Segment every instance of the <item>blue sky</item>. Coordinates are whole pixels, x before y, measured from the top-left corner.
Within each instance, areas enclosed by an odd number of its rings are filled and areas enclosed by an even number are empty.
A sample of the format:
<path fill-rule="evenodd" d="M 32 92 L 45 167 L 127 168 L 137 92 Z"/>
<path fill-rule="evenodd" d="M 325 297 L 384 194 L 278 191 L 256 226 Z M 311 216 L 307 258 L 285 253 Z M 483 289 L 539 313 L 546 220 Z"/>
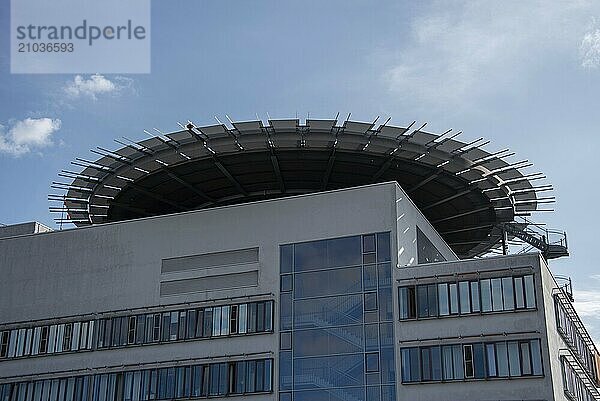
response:
<path fill-rule="evenodd" d="M 114 147 L 113 137 L 144 138 L 142 130 L 156 127 L 164 131 L 177 130 L 176 121 L 191 120 L 198 124 L 214 124 L 214 116 L 246 119 L 293 116 L 323 118 L 352 113 L 352 119 L 372 121 L 378 115 L 396 125 L 427 121 L 429 131 L 442 132 L 449 128 L 464 131 L 463 140 L 485 137 L 492 141 L 487 150 L 498 150 L 508 147 L 517 152 L 514 160 L 528 159 L 554 184 L 557 201 L 555 212 L 538 216 L 537 220 L 568 232 L 572 257 L 551 262 L 552 271 L 574 278 L 577 305 L 596 338 L 600 340 L 600 272 L 597 265 L 596 230 L 600 223 L 595 202 L 600 196 L 596 173 L 600 135 L 600 3 L 591 1 L 414 2 L 328 1 L 152 1 L 152 73 L 145 75 L 10 75 L 8 56 L 9 1 L 0 0 L 0 25 L 5 33 L 0 38 L 0 222 L 5 224 L 36 220 L 53 225 L 46 198 L 52 181 L 76 157 L 92 157 L 88 150 L 97 146 Z"/>

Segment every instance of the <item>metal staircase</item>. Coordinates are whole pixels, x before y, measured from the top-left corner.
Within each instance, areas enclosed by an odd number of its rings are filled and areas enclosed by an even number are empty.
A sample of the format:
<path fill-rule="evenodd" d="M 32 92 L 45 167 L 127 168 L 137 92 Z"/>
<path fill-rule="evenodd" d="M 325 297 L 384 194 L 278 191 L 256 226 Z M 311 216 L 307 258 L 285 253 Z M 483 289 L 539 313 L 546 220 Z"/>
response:
<path fill-rule="evenodd" d="M 504 247 L 505 253 L 507 253 L 506 239 L 507 235 L 517 238 L 530 245 L 527 251 L 534 248 L 538 249 L 546 260 L 569 256 L 566 232 L 557 230 L 548 229 L 525 218 L 521 218 L 519 222 L 511 222 L 502 224 L 499 228 L 503 231 Z"/>

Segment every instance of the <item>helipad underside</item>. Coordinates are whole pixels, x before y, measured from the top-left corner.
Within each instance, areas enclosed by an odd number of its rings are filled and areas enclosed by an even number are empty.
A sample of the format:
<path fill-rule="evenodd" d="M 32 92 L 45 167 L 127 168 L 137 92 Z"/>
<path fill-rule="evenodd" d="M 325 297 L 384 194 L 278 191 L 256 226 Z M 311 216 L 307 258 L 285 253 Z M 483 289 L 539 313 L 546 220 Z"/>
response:
<path fill-rule="evenodd" d="M 63 176 L 74 179 L 70 184 L 55 183 L 55 187 L 67 189 L 66 197 L 54 198 L 64 200 L 68 220 L 79 226 L 314 192 L 386 181 L 397 181 L 460 257 L 469 257 L 483 253 L 499 243 L 501 232 L 498 225 L 536 210 L 540 201 L 530 180 L 540 178 L 538 174 L 525 176 L 517 170 L 531 165 L 526 161 L 510 164 L 500 158 L 510 156 L 507 149 L 491 154 L 481 149 L 483 139 L 466 144 L 453 139 L 458 135 L 448 131 L 440 136 L 409 127 L 404 128 L 350 121 L 338 125 L 336 120 L 309 120 L 303 125 L 296 119 L 284 120 L 269 120 L 267 127 L 261 121 L 233 122 L 231 129 L 222 124 L 196 128 L 191 122 L 179 131 L 138 142 L 122 143 L 124 147 L 113 152 L 100 148 L 95 152 L 103 157 L 93 162 L 80 159 L 74 163 L 85 168 L 81 173 L 63 172 Z"/>

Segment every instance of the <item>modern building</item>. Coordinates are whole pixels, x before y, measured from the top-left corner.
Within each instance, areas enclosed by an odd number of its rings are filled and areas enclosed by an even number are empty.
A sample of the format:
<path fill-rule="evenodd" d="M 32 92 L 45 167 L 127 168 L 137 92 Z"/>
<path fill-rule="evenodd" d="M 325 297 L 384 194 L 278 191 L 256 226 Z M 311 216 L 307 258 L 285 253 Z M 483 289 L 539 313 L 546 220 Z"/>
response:
<path fill-rule="evenodd" d="M 295 119 L 241 122 L 202 127 L 188 123 L 179 131 L 138 142 L 126 142 L 116 152 L 98 148 L 100 159 L 74 161 L 83 171 L 60 173 L 73 181 L 53 184 L 66 192 L 50 198 L 58 201 L 59 223 L 78 227 L 53 231 L 36 223 L 0 228 L 0 401 L 148 401 L 220 398 L 291 401 L 501 401 L 600 400 L 600 355 L 573 307 L 570 282 L 552 275 L 547 261 L 567 254 L 566 235 L 555 242 L 551 230 L 541 233 L 530 217 L 551 199 L 539 195 L 552 187 L 534 183 L 541 175 L 520 172 L 529 162 L 507 163 L 508 151 L 489 153 L 482 149 L 486 141 L 459 142 L 450 130 L 439 136 L 416 129 L 349 121 Z M 508 254 L 517 238 L 532 252 Z"/>

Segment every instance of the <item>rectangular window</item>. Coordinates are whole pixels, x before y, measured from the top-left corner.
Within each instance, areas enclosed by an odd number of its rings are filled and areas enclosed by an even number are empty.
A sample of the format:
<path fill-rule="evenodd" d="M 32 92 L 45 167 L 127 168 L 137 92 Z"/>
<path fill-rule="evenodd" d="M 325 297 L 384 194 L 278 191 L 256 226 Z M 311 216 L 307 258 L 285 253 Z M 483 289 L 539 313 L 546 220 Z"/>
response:
<path fill-rule="evenodd" d="M 526 275 L 528 276 L 524 276 L 525 291 L 526 297 L 526 307 L 529 308 L 535 308 L 536 304 L 535 297 L 534 280 L 533 275 Z"/>
<path fill-rule="evenodd" d="M 532 368 L 532 375 L 542 375 L 543 373 L 540 344 L 540 340 L 531 340 L 530 343 L 531 358 Z"/>
<path fill-rule="evenodd" d="M 428 301 L 427 286 L 419 285 L 417 288 L 417 312 L 419 318 L 428 317 L 429 315 L 429 306 Z"/>
<path fill-rule="evenodd" d="M 464 363 L 464 378 L 473 378 L 475 375 L 474 361 L 473 354 L 473 345 L 463 345 Z"/>
<path fill-rule="evenodd" d="M 459 312 L 458 290 L 457 284 L 455 283 L 451 283 L 453 284 L 449 284 L 450 304 L 450 313 L 453 314 L 458 314 Z"/>
<path fill-rule="evenodd" d="M 267 304 L 266 302 L 258 302 L 257 305 L 257 310 L 256 331 L 259 332 L 263 332 L 265 327 L 265 311 Z"/>
<path fill-rule="evenodd" d="M 525 308 L 525 295 L 524 291 L 523 278 L 521 277 L 515 277 L 514 279 L 515 291 L 515 301 L 516 307 L 517 309 L 521 309 Z"/>
<path fill-rule="evenodd" d="M 411 319 L 416 317 L 416 294 L 415 287 L 414 286 L 410 287 L 399 287 L 399 301 L 400 319 Z"/>
<path fill-rule="evenodd" d="M 197 312 L 196 321 L 195 338 L 199 338 L 204 337 L 204 331 L 203 333 L 204 323 L 204 310 L 202 309 L 198 309 Z"/>
<path fill-rule="evenodd" d="M 420 351 L 421 351 L 421 381 L 430 381 L 432 376 L 431 371 L 431 365 L 430 348 L 426 347 L 422 347 Z"/>
<path fill-rule="evenodd" d="M 134 344 L 136 340 L 136 327 L 137 317 L 135 316 L 129 316 L 128 320 L 127 339 L 127 344 Z"/>
<path fill-rule="evenodd" d="M 495 348 L 494 344 L 486 344 L 486 351 L 487 369 L 487 373 L 488 377 L 495 377 L 498 375 L 497 372 L 496 361 Z"/>
<path fill-rule="evenodd" d="M 501 278 L 495 278 L 491 279 L 492 301 L 493 311 L 503 311 L 502 288 L 502 282 Z"/>
<path fill-rule="evenodd" d="M 474 366 L 475 378 L 481 379 L 485 377 L 485 356 L 484 345 L 480 343 L 473 345 L 473 354 Z"/>
<path fill-rule="evenodd" d="M 241 304 L 239 307 L 239 328 L 238 330 L 240 334 L 243 334 L 247 332 L 247 304 Z M 290 325 L 291 323 L 291 312 L 289 317 Z M 290 300 L 290 309 L 291 307 L 291 298 Z"/>
<path fill-rule="evenodd" d="M 9 341 L 10 332 L 9 331 L 5 331 L 1 333 L 0 334 L 0 357 L 3 358 L 7 357 L 8 353 Z"/>
<path fill-rule="evenodd" d="M 170 330 L 171 316 L 170 312 L 163 312 L 161 316 L 161 341 L 169 341 L 170 335 Z"/>
<path fill-rule="evenodd" d="M 252 333 L 256 332 L 257 310 L 257 304 L 253 302 L 248 304 L 248 324 L 247 331 L 248 333 Z"/>
<path fill-rule="evenodd" d="M 187 312 L 185 311 L 179 311 L 178 326 L 178 331 L 177 338 L 180 340 L 185 339 L 187 338 L 186 333 L 187 335 Z"/>
<path fill-rule="evenodd" d="M 480 307 L 479 290 L 479 285 L 478 281 L 471 281 L 470 283 L 471 299 L 471 308 L 472 312 L 479 312 L 481 311 Z"/>
<path fill-rule="evenodd" d="M 401 350 L 402 377 L 403 382 L 417 382 L 421 380 L 420 352 L 419 348 L 407 348 Z"/>
<path fill-rule="evenodd" d="M 500 377 L 509 377 L 509 366 L 507 346 L 505 342 L 500 342 L 495 344 L 496 346 L 497 371 L 497 375 Z"/>
<path fill-rule="evenodd" d="M 504 310 L 514 310 L 514 299 L 513 278 L 511 277 L 502 277 L 503 296 L 503 300 Z"/>
<path fill-rule="evenodd" d="M 470 285 L 468 281 L 460 281 L 459 284 L 460 306 L 460 314 L 467 314 L 471 313 L 470 294 Z"/>
<path fill-rule="evenodd" d="M 72 323 L 68 323 L 64 325 L 64 330 L 63 339 L 62 350 L 65 351 L 70 351 L 71 348 L 73 325 Z"/>
<path fill-rule="evenodd" d="M 367 311 L 372 311 L 377 310 L 377 293 L 375 292 L 369 292 L 364 294 L 364 310 Z"/>
<path fill-rule="evenodd" d="M 213 308 L 206 308 L 203 310 L 204 318 L 203 333 L 203 337 L 210 337 L 212 334 L 213 330 L 212 326 L 213 320 Z"/>
<path fill-rule="evenodd" d="M 55 345 L 56 337 L 57 326 L 56 325 L 52 325 L 49 329 L 48 345 L 47 350 L 48 353 L 54 353 L 55 349 Z M 11 338 L 15 336 L 11 334 Z M 13 330 L 13 333 L 17 332 Z"/>
<path fill-rule="evenodd" d="M 441 346 L 442 354 L 443 378 L 443 380 L 449 380 L 454 379 L 453 357 L 452 346 Z"/>
<path fill-rule="evenodd" d="M 462 345 L 453 345 L 452 348 L 453 353 L 454 375 L 454 379 L 464 379 L 464 368 L 463 363 L 464 359 Z"/>
<path fill-rule="evenodd" d="M 136 345 L 137 344 L 143 344 L 144 342 L 145 335 L 146 329 L 146 316 L 144 315 L 137 315 L 136 318 L 135 340 Z"/>
<path fill-rule="evenodd" d="M 432 380 L 437 381 L 442 379 L 441 351 L 441 348 L 438 346 L 430 347 L 431 371 L 431 376 Z"/>
<path fill-rule="evenodd" d="M 521 363 L 521 367 L 522 375 L 532 375 L 531 359 L 529 342 L 519 342 L 520 351 Z"/>
<path fill-rule="evenodd" d="M 231 308 L 229 325 L 231 334 L 234 334 L 238 333 L 238 305 L 232 305 Z"/>
<path fill-rule="evenodd" d="M 488 312 L 492 311 L 492 304 L 491 287 L 491 283 L 490 279 L 485 279 L 480 281 L 481 308 L 482 312 Z"/>
<path fill-rule="evenodd" d="M 170 313 L 169 337 L 168 340 L 172 341 L 177 340 L 178 333 L 179 313 L 176 311 Z"/>
<path fill-rule="evenodd" d="M 152 341 L 155 342 L 160 341 L 161 335 L 161 323 L 162 321 L 161 316 L 159 313 L 155 313 L 153 317 L 152 334 Z"/>
<path fill-rule="evenodd" d="M 519 350 L 519 346 L 518 342 L 512 341 L 507 343 L 509 362 L 509 372 L 511 377 L 516 377 L 521 376 L 521 368 Z"/>
<path fill-rule="evenodd" d="M 221 316 L 222 308 L 220 307 L 214 307 L 213 310 L 213 315 L 212 332 L 212 336 L 220 336 L 221 332 Z"/>
<path fill-rule="evenodd" d="M 197 311 L 192 309 L 187 311 L 187 329 L 186 338 L 194 338 L 196 337 L 197 315 Z"/>
<path fill-rule="evenodd" d="M 448 289 L 448 284 L 438 284 L 438 300 L 439 316 L 445 316 L 450 314 L 449 306 Z"/>
<path fill-rule="evenodd" d="M 220 309 L 222 309 L 221 318 L 221 330 L 220 335 L 228 335 L 230 334 L 230 330 L 229 326 L 230 322 L 230 306 L 224 306 Z"/>
<path fill-rule="evenodd" d="M 438 306 L 437 301 L 438 297 L 437 292 L 437 285 L 435 284 L 431 284 L 427 286 L 428 296 L 429 316 L 432 317 L 436 317 L 438 314 Z"/>

